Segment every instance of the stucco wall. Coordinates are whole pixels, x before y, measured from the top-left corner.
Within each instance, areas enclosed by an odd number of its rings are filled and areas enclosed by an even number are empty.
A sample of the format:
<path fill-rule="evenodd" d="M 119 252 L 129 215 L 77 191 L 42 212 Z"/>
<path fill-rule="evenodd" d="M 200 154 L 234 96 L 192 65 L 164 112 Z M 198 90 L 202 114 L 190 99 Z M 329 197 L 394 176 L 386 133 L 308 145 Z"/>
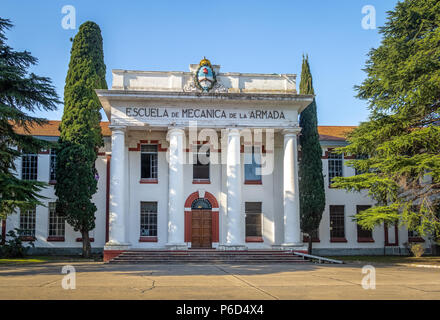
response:
<path fill-rule="evenodd" d="M 129 201 L 125 204 L 127 212 L 126 228 L 129 242 L 133 248 L 163 248 L 167 242 L 168 164 L 166 160 L 166 152 L 159 152 L 158 167 L 158 184 L 140 184 L 140 151 L 129 151 L 129 147 L 136 146 L 140 139 L 158 140 L 163 148 L 167 148 L 166 132 L 135 132 L 126 136 L 126 159 L 127 165 L 126 178 L 128 185 L 125 192 Z M 325 209 L 319 230 L 319 242 L 313 244 L 318 253 L 338 252 L 342 254 L 384 253 L 384 226 L 374 228 L 373 234 L 374 243 L 359 243 L 357 239 L 357 227 L 352 217 L 356 212 L 356 205 L 371 205 L 375 203 L 364 193 L 348 193 L 343 190 L 329 188 L 328 179 L 328 160 L 323 158 L 323 172 L 325 177 L 326 199 Z M 263 222 L 263 243 L 247 243 L 248 248 L 270 248 L 274 245 L 280 245 L 284 240 L 282 179 L 283 161 L 283 135 L 275 134 L 275 166 L 273 174 L 264 176 L 262 185 L 244 185 L 244 167 L 242 167 L 242 212 L 246 201 L 261 201 L 264 215 Z M 192 165 L 188 164 L 184 166 L 184 199 L 197 190 L 203 190 L 209 192 L 215 196 L 219 204 L 219 231 L 220 244 L 226 240 L 226 166 L 219 164 L 210 166 L 210 184 L 192 184 Z M 106 217 L 106 156 L 102 154 L 97 159 L 96 166 L 99 174 L 98 191 L 93 198 L 98 209 L 96 213 L 96 228 L 89 234 L 95 239 L 91 247 L 102 248 L 105 243 Z M 35 247 L 40 248 L 80 248 L 82 244 L 75 239 L 80 237 L 79 232 L 74 232 L 71 226 L 66 224 L 65 242 L 47 242 L 48 233 L 49 211 L 47 207 L 39 206 L 36 209 L 36 236 Z M 158 201 L 158 242 L 139 242 L 140 232 L 140 201 Z M 347 243 L 330 243 L 330 232 L 329 205 L 345 205 L 345 234 Z M 38 180 L 49 182 L 50 154 L 38 154 Z M 399 248 L 388 248 L 386 252 L 398 252 L 405 253 L 404 244 L 408 239 L 407 229 L 403 227 L 399 229 Z M 7 230 L 19 227 L 19 214 L 15 213 L 7 217 Z M 54 186 L 48 186 L 41 194 L 49 199 L 45 203 L 55 201 Z M 343 170 L 344 177 L 354 175 L 354 170 L 344 165 Z M 17 171 L 21 173 L 21 160 L 16 160 Z M 323 156 L 329 146 L 323 147 Z M 108 152 L 109 144 L 106 138 L 106 148 Z M 244 213 L 243 215 L 243 234 L 244 232 Z M 214 243 L 214 248 L 219 243 Z"/>

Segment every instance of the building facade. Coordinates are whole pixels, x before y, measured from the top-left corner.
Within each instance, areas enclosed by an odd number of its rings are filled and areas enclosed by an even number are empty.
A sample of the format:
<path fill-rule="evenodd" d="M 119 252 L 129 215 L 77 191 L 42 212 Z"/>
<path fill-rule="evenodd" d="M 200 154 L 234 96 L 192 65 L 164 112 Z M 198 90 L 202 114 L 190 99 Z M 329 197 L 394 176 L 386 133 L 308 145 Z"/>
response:
<path fill-rule="evenodd" d="M 220 250 L 275 249 L 305 250 L 304 240 L 300 227 L 298 177 L 298 162 L 299 154 L 297 137 L 301 130 L 298 125 L 298 115 L 312 102 L 313 96 L 296 94 L 296 75 L 220 73 L 220 67 L 204 59 L 198 64 L 190 65 L 190 72 L 169 72 L 113 70 L 113 84 L 111 90 L 96 90 L 109 122 L 101 123 L 105 142 L 96 162 L 99 177 L 98 190 L 93 199 L 98 209 L 96 213 L 96 228 L 90 234 L 94 250 L 104 250 L 104 259 L 108 260 L 126 250 L 137 249 L 157 249 L 184 250 L 198 248 L 215 248 Z M 353 214 L 375 204 L 365 193 L 351 193 L 330 187 L 333 176 L 349 176 L 357 173 L 344 163 L 352 156 L 333 153 L 332 149 L 345 144 L 344 134 L 353 127 L 324 127 L 319 127 L 326 192 L 326 206 L 319 229 L 312 237 L 316 254 L 407 254 L 406 243 L 425 240 L 397 226 L 382 226 L 370 231 L 361 229 L 352 219 Z M 53 251 L 67 254 L 81 249 L 81 238 L 54 210 L 55 200 L 53 186 L 56 182 L 54 167 L 57 155 L 49 149 L 34 155 L 24 155 L 17 162 L 17 174 L 23 179 L 36 179 L 49 182 L 50 186 L 42 194 L 48 198 L 47 205 L 11 215 L 2 224 L 3 233 L 14 228 L 25 230 L 25 236 L 35 240 L 35 252 Z M 56 140 L 58 135 L 58 121 L 51 121 L 47 126 L 33 129 L 32 134 L 42 139 Z"/>

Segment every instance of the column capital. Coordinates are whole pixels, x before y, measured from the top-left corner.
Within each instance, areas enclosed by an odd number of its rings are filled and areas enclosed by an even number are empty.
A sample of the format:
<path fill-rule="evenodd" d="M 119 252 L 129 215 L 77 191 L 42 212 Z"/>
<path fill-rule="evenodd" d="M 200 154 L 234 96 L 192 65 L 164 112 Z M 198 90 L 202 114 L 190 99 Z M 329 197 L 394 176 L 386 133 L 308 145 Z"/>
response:
<path fill-rule="evenodd" d="M 226 133 L 229 135 L 240 135 L 240 129 L 235 127 L 229 127 L 227 128 L 226 129 Z"/>
<path fill-rule="evenodd" d="M 125 132 L 126 130 L 126 126 L 122 125 L 111 124 L 110 126 L 109 124 L 109 129 L 113 132 Z"/>
<path fill-rule="evenodd" d="M 184 134 L 185 132 L 184 127 L 178 126 L 171 126 L 167 128 L 169 129 L 168 130 L 167 134 Z"/>
<path fill-rule="evenodd" d="M 297 127 L 287 128 L 289 129 L 284 129 L 280 132 L 284 135 L 298 135 L 301 131 L 302 128 L 298 126 Z"/>

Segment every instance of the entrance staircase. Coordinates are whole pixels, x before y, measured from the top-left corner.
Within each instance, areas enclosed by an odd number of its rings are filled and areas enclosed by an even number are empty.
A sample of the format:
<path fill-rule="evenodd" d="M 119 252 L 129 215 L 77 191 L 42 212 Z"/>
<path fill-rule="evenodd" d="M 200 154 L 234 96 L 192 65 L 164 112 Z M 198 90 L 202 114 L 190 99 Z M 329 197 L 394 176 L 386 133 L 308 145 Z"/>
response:
<path fill-rule="evenodd" d="M 168 264 L 193 263 L 212 263 L 227 264 L 231 263 L 244 264 L 289 263 L 302 263 L 309 262 L 304 257 L 288 251 L 274 250 L 257 250 L 235 251 L 224 251 L 213 249 L 192 249 L 184 251 L 146 250 L 132 250 L 123 252 L 118 256 L 110 260 L 108 263 L 113 264 L 157 264 L 161 263 Z"/>

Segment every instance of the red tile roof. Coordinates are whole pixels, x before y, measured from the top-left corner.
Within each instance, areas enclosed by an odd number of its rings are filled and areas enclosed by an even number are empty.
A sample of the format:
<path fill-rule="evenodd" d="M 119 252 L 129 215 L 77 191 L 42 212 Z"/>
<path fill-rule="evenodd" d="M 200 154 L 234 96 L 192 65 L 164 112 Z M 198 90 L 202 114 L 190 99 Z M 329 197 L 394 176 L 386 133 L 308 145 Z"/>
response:
<path fill-rule="evenodd" d="M 345 135 L 357 127 L 355 126 L 318 126 L 318 132 L 320 136 L 320 140 L 327 141 L 332 141 L 339 140 L 344 141 L 345 139 Z"/>
<path fill-rule="evenodd" d="M 341 141 L 345 140 L 345 134 L 357 127 L 355 126 L 318 126 L 318 131 L 320 135 L 320 140 L 327 141 Z M 47 125 L 39 126 L 35 126 L 31 128 L 29 134 L 37 136 L 59 136 L 58 128 L 60 121 L 58 120 L 50 120 Z M 111 131 L 109 128 L 109 122 L 104 120 L 101 124 L 102 132 L 104 136 L 111 136 Z M 16 127 L 16 131 L 21 134 L 25 133 L 24 129 L 20 127 Z"/>
<path fill-rule="evenodd" d="M 20 134 L 28 134 L 36 136 L 59 136 L 60 134 L 58 128 L 61 121 L 57 120 L 49 120 L 48 123 L 42 126 L 35 125 L 34 127 L 30 128 L 29 132 L 25 132 L 25 131 L 22 127 L 18 127 L 18 126 L 15 128 L 16 132 Z M 109 122 L 104 120 L 101 124 L 102 134 L 105 136 L 111 136 L 111 132 L 108 126 L 109 126 Z"/>

